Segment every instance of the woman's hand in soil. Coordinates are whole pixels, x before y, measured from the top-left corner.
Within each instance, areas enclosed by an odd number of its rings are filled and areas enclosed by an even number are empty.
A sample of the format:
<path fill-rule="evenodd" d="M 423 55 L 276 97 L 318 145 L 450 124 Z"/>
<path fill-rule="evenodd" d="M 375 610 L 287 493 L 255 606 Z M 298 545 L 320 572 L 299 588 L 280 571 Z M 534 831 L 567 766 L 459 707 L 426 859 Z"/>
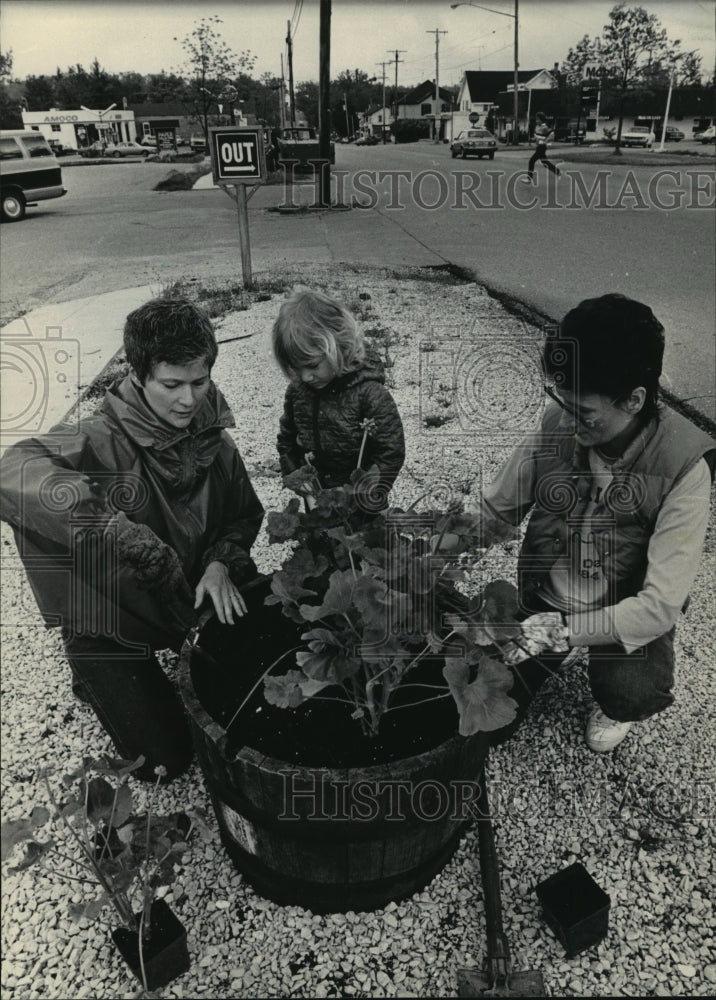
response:
<path fill-rule="evenodd" d="M 214 561 L 209 564 L 196 588 L 195 595 L 195 610 L 199 608 L 207 595 L 211 598 L 219 621 L 225 624 L 234 624 L 234 614 L 240 618 L 247 613 L 246 603 L 231 579 L 227 567 L 222 562 Z"/>

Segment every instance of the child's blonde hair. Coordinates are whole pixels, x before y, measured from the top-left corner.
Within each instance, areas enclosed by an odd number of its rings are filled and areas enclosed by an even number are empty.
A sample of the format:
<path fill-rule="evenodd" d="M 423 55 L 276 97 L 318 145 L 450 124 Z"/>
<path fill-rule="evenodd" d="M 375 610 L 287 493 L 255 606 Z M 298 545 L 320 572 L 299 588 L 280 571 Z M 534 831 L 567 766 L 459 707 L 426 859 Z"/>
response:
<path fill-rule="evenodd" d="M 288 377 L 301 368 L 327 359 L 336 377 L 355 369 L 365 357 L 365 347 L 363 337 L 353 316 L 339 301 L 320 291 L 309 289 L 297 289 L 283 302 L 272 330 L 273 351 L 279 366 Z"/>

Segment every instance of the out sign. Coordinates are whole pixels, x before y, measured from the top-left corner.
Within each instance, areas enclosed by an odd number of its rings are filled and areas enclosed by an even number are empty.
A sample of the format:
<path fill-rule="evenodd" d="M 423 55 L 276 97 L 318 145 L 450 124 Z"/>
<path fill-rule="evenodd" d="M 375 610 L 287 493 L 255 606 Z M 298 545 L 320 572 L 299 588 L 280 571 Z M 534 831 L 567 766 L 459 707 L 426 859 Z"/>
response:
<path fill-rule="evenodd" d="M 254 128 L 224 127 L 210 128 L 210 149 L 215 183 L 222 185 L 232 185 L 244 183 L 254 183 L 265 178 L 265 166 L 263 130 Z"/>

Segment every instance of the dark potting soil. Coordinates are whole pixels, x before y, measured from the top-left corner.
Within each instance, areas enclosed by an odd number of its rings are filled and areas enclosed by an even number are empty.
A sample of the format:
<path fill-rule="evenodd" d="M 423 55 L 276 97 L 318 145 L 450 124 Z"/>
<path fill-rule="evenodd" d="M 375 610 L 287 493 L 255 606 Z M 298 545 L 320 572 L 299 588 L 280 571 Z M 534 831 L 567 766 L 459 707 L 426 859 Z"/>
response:
<path fill-rule="evenodd" d="M 262 680 L 234 721 L 230 722 L 240 704 L 267 667 L 291 647 L 305 648 L 299 637 L 309 626 L 290 622 L 278 607 L 262 605 L 266 590 L 249 603 L 249 613 L 234 626 L 223 626 L 214 618 L 203 628 L 192 664 L 192 676 L 196 693 L 207 712 L 228 731 L 228 750 L 234 752 L 246 746 L 288 763 L 312 767 L 364 767 L 386 763 L 433 749 L 458 731 L 458 712 L 442 675 L 443 658 L 427 658 L 414 667 L 392 697 L 389 711 L 383 716 L 378 737 L 364 735 L 359 720 L 350 718 L 354 708 L 341 688 L 328 688 L 296 709 L 281 709 L 265 702 Z M 275 669 L 276 675 L 296 668 L 294 655 L 288 654 Z M 441 685 L 441 689 L 417 687 L 413 684 Z"/>

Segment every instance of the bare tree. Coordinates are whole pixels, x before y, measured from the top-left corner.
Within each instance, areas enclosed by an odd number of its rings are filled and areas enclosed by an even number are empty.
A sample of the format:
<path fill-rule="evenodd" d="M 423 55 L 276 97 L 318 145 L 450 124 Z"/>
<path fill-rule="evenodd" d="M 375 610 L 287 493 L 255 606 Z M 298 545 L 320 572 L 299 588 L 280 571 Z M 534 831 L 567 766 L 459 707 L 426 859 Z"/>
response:
<path fill-rule="evenodd" d="M 255 60 L 248 49 L 237 55 L 223 40 L 216 29 L 224 21 L 214 15 L 196 20 L 194 30 L 180 41 L 185 53 L 186 63 L 180 71 L 187 81 L 190 99 L 197 117 L 201 122 L 207 144 L 210 107 L 215 104 L 226 84 L 233 83 L 240 70 L 252 71 Z"/>

